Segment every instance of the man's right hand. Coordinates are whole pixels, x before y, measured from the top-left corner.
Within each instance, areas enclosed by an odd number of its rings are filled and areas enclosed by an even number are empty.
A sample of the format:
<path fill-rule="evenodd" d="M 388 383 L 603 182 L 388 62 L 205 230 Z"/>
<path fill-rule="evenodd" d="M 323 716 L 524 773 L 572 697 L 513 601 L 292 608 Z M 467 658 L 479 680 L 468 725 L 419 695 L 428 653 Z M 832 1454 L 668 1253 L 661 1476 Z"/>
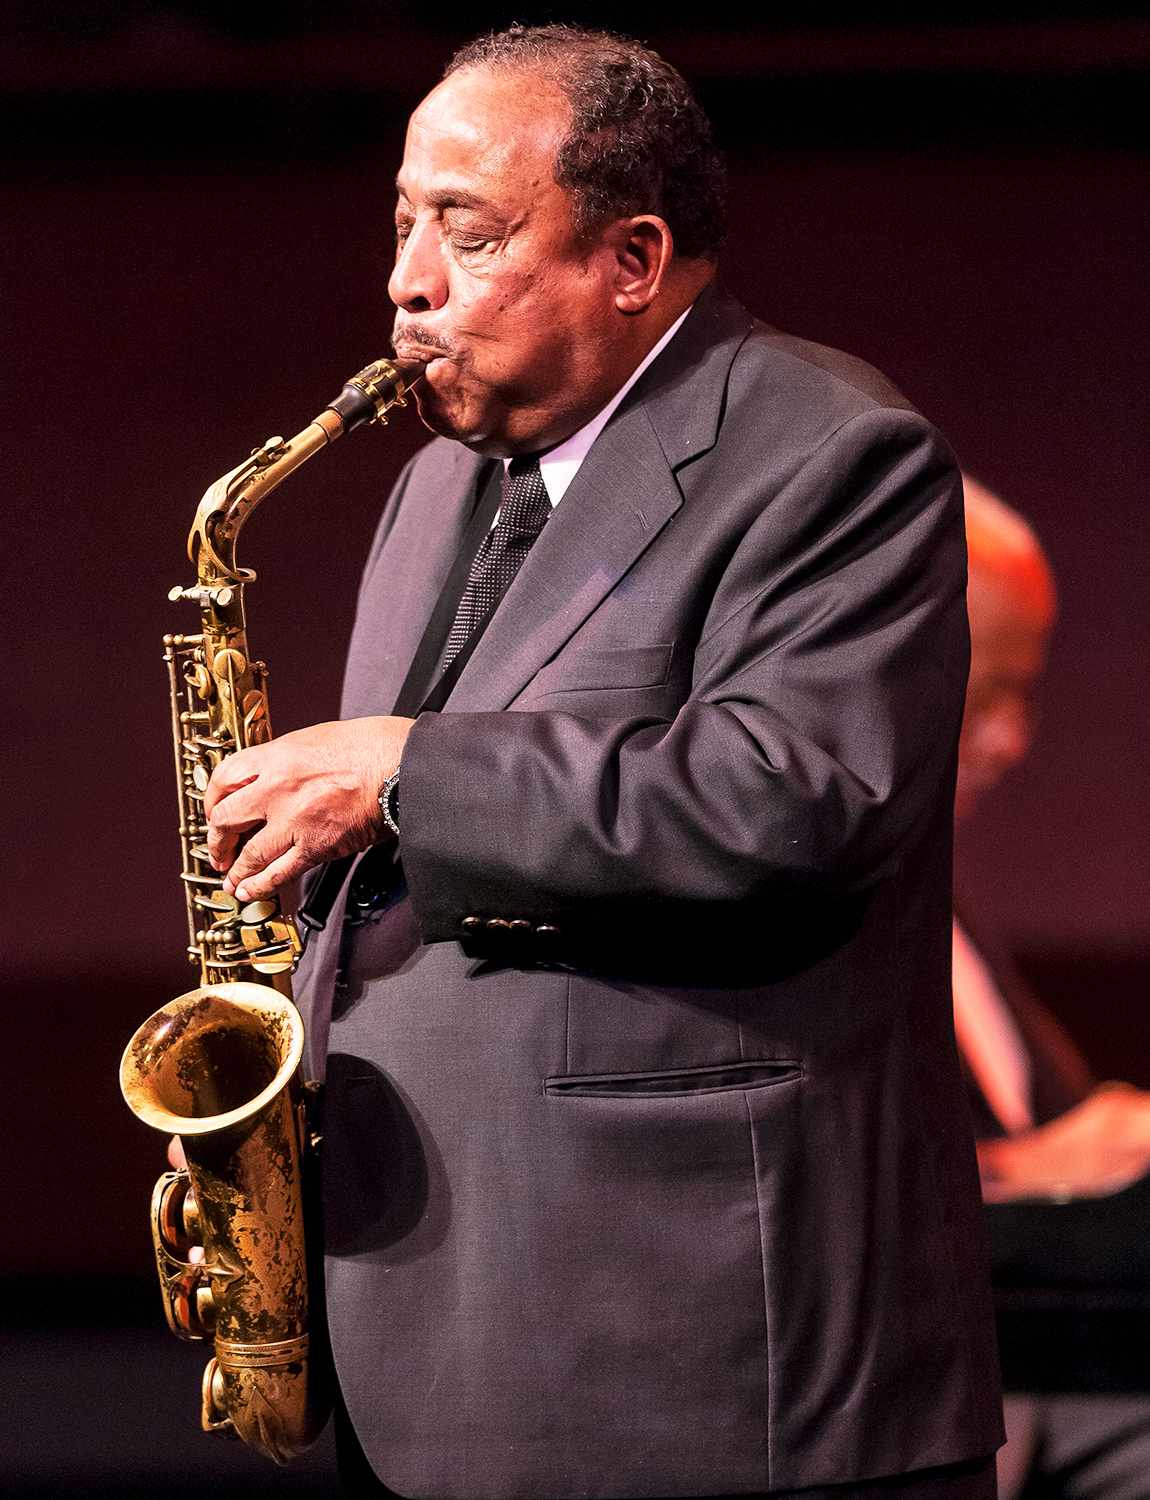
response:
<path fill-rule="evenodd" d="M 1008 1138 L 981 1141 L 977 1149 L 984 1201 L 996 1203 L 1035 1198 L 1061 1200 L 1105 1196 L 1117 1192 L 1150 1171 L 1150 1094 L 1123 1082 L 1099 1085 L 1086 1099 L 1051 1122 Z"/>

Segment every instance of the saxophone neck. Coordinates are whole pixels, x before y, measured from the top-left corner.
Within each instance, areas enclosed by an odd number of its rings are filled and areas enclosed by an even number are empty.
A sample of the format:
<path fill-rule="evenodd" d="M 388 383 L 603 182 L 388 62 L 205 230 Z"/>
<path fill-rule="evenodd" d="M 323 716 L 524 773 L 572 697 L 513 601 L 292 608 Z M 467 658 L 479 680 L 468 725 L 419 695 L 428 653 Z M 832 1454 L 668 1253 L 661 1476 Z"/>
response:
<path fill-rule="evenodd" d="M 188 554 L 195 567 L 198 585 L 206 587 L 250 582 L 255 574 L 237 566 L 235 552 L 239 533 L 251 513 L 280 484 L 312 456 L 342 433 L 342 423 L 326 412 L 287 442 L 281 437 L 271 437 L 236 468 L 216 480 L 204 494 L 197 509 L 188 538 Z"/>
<path fill-rule="evenodd" d="M 423 363 L 383 360 L 375 361 L 346 382 L 338 396 L 306 427 L 289 441 L 273 436 L 233 470 L 221 477 L 205 492 L 195 516 L 188 543 L 189 556 L 196 567 L 200 586 L 249 582 L 255 575 L 236 566 L 235 549 L 238 533 L 250 514 L 275 488 L 318 451 L 359 426 L 375 422 L 386 425 L 386 414 L 393 406 L 406 406 L 406 394 L 423 373 Z"/>

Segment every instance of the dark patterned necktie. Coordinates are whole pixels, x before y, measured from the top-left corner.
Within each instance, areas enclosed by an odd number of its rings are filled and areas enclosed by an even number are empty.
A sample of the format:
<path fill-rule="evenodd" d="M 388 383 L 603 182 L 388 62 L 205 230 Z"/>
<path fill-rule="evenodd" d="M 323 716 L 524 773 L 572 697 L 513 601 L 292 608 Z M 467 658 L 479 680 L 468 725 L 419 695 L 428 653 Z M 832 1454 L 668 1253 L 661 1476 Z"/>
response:
<path fill-rule="evenodd" d="M 475 631 L 483 625 L 496 607 L 519 570 L 552 511 L 537 457 L 524 457 L 512 460 L 505 474 L 498 520 L 481 542 L 471 566 L 449 635 L 442 666 L 447 668 Z"/>

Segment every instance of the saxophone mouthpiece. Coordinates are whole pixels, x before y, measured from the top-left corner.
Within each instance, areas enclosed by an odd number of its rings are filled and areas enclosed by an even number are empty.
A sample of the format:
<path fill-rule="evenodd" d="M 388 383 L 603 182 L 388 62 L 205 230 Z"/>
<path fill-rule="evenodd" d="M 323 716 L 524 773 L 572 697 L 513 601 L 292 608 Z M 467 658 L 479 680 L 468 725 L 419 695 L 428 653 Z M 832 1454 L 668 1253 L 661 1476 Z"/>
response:
<path fill-rule="evenodd" d="M 343 423 L 346 433 L 367 422 L 386 420 L 385 414 L 390 407 L 405 404 L 405 396 L 424 372 L 425 363 L 421 361 L 392 359 L 380 359 L 370 364 L 350 379 L 327 409 L 336 413 Z"/>

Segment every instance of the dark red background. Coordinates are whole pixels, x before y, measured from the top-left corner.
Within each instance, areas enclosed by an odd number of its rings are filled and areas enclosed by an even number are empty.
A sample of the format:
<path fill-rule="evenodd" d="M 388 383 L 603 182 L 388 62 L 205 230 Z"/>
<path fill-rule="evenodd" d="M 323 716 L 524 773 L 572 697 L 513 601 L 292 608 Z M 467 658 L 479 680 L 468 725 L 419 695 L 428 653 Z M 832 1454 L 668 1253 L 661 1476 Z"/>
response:
<path fill-rule="evenodd" d="M 202 489 L 267 435 L 297 431 L 356 368 L 387 349 L 391 190 L 404 113 L 453 39 L 415 35 L 409 46 L 297 43 L 262 82 L 253 44 L 164 36 L 163 45 L 15 48 L 0 87 L 0 107 L 35 136 L 31 156 L 7 170 L 11 213 L 0 256 L 9 301 L 4 361 L 9 386 L 7 596 L 9 883 L 4 902 L 8 965 L 3 1088 L 10 1105 L 7 1274 L 148 1274 L 144 1202 L 161 1150 L 120 1104 L 114 1073 L 123 1041 L 150 1010 L 193 981 L 184 964 L 161 636 L 192 618 L 164 598 L 171 584 L 191 582 L 182 542 Z M 893 32 L 860 54 L 854 34 L 773 41 L 764 33 L 669 34 L 666 52 L 700 80 L 733 154 L 729 285 L 760 315 L 797 333 L 851 349 L 886 369 L 949 436 L 966 466 L 1031 516 L 1055 560 L 1063 605 L 1042 700 L 1043 729 L 1028 768 L 995 794 L 964 842 L 961 871 L 1040 975 L 1103 1069 L 1150 1081 L 1144 1006 L 1147 687 L 1145 665 L 1146 147 L 1122 102 L 1145 70 L 1145 33 L 1133 28 L 1094 65 L 1079 44 L 1036 26 L 1031 45 L 979 44 L 961 67 Z M 410 413 L 358 437 L 298 474 L 248 526 L 242 552 L 261 577 L 249 594 L 251 644 L 271 662 L 273 716 L 280 731 L 333 714 L 358 571 L 383 493 L 421 434 Z"/>

